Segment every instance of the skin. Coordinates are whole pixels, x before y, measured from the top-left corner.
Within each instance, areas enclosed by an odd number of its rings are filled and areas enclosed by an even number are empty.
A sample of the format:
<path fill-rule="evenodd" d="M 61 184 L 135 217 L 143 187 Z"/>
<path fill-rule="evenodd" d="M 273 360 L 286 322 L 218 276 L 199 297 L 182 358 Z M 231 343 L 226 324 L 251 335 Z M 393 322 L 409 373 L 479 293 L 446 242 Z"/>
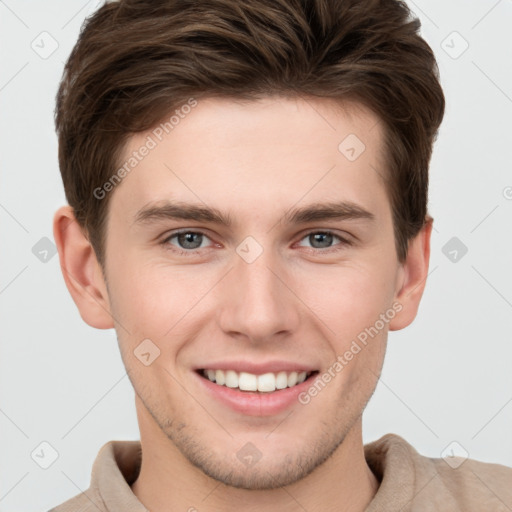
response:
<path fill-rule="evenodd" d="M 432 220 L 411 240 L 406 261 L 400 264 L 396 253 L 390 204 L 383 183 L 382 125 L 374 114 L 358 104 L 335 104 L 328 99 L 268 97 L 261 100 L 241 102 L 230 99 L 204 99 L 110 192 L 104 274 L 90 245 L 67 206 L 59 209 L 54 217 L 54 233 L 65 281 L 84 321 L 97 329 L 115 328 L 124 363 L 134 388 L 143 454 L 141 473 L 131 489 L 143 504 L 154 512 L 171 510 L 244 511 L 363 511 L 378 490 L 379 482 L 366 463 L 363 448 L 361 415 L 377 384 L 383 362 L 389 330 L 404 329 L 415 318 L 428 272 Z M 303 362 L 325 373 L 365 328 L 374 324 L 394 304 L 401 304 L 401 311 L 307 404 L 295 403 L 280 414 L 263 416 L 242 414 L 207 396 L 192 369 L 211 360 L 239 358 L 256 361 L 280 359 Z M 203 221 L 165 219 L 150 223 L 134 223 L 137 212 L 149 203 L 164 200 L 174 200 L 215 207 L 235 220 L 231 228 Z M 374 214 L 373 222 L 366 219 L 320 220 L 292 226 L 283 221 L 285 212 L 314 202 L 351 201 Z M 356 134 L 367 148 L 355 161 L 349 161 L 337 148 L 348 134 Z M 139 343 L 148 338 L 160 349 L 160 355 L 147 367 L 133 355 Z M 256 260 L 248 264 L 235 250 L 247 236 L 252 236 L 264 250 Z M 250 441 L 262 453 L 259 461 L 249 467 L 240 462 L 236 452 Z M 202 231 L 195 249 L 176 237 L 169 239 L 173 231 L 183 228 Z M 124 150 L 127 157 L 144 143 L 149 132 L 132 136 Z M 331 230 L 336 236 L 323 242 L 308 235 Z M 193 255 L 179 255 L 179 248 Z M 344 244 L 336 235 L 353 242 Z"/>

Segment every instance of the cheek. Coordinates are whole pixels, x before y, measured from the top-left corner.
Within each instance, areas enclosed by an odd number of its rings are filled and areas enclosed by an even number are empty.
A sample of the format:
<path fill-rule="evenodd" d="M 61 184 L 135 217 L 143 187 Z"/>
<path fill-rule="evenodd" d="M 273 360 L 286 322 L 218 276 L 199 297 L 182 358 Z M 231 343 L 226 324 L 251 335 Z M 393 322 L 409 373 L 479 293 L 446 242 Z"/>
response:
<path fill-rule="evenodd" d="M 189 314 L 198 314 L 202 306 L 201 299 L 205 297 L 215 281 L 215 275 L 210 277 L 201 272 L 193 272 L 190 267 L 177 268 L 161 262 L 149 261 L 143 263 L 125 258 L 121 264 L 111 271 L 112 292 L 114 296 L 113 307 L 113 314 L 118 321 L 130 334 L 131 344 L 146 338 L 153 339 L 157 342 L 162 342 L 165 337 L 180 331 L 187 322 Z M 125 339 L 129 335 L 123 332 Z"/>
<path fill-rule="evenodd" d="M 171 317 L 165 315 L 165 311 L 173 310 L 178 300 L 174 293 L 169 293 L 169 287 L 163 279 L 154 272 L 149 272 L 149 268 L 132 261 L 127 258 L 123 258 L 116 267 L 111 269 L 109 278 L 110 286 L 110 291 L 113 296 L 111 303 L 113 316 L 125 329 L 120 328 L 126 338 L 128 331 L 135 342 L 138 338 L 155 336 L 162 331 L 162 326 L 158 327 L 160 322 L 171 321 Z"/>
<path fill-rule="evenodd" d="M 359 265 L 352 264 L 342 267 L 326 267 L 308 275 L 302 276 L 299 294 L 317 315 L 336 335 L 336 339 L 345 340 L 357 335 L 361 330 L 375 322 L 391 305 L 393 296 L 393 276 L 385 272 L 386 267 L 381 267 L 377 264 Z"/>

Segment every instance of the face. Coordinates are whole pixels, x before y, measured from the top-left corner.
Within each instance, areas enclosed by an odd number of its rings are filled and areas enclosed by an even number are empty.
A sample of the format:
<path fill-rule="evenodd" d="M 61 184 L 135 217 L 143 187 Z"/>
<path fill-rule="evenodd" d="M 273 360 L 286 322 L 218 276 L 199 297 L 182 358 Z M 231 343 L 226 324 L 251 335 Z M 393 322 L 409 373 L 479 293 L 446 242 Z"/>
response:
<path fill-rule="evenodd" d="M 151 427 L 169 446 L 204 473 L 228 485 L 250 489 L 276 488 L 302 479 L 333 454 L 357 423 L 375 388 L 382 365 L 388 331 L 399 308 L 396 301 L 404 271 L 396 256 L 390 203 L 383 183 L 382 126 L 371 112 L 352 104 L 345 110 L 330 101 L 274 98 L 245 102 L 223 99 L 203 99 L 165 136 L 154 130 L 132 137 L 125 149 L 126 160 L 152 139 L 155 144 L 111 193 L 104 263 L 109 302 L 124 363 L 136 392 L 139 421 Z"/>

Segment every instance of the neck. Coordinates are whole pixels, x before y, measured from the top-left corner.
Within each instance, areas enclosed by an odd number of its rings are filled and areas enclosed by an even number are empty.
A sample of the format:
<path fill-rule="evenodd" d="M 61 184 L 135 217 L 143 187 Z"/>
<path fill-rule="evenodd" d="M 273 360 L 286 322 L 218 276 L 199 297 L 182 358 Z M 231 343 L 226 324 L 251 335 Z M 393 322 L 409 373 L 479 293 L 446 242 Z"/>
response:
<path fill-rule="evenodd" d="M 143 457 L 139 476 L 132 486 L 132 491 L 146 508 L 154 512 L 165 512 L 173 510 L 212 512 L 221 510 L 225 512 L 238 512 L 241 507 L 247 512 L 289 512 L 303 510 L 310 512 L 363 512 L 377 492 L 379 482 L 366 463 L 362 439 L 361 416 L 356 422 L 331 457 L 303 479 L 281 488 L 260 490 L 250 490 L 231 487 L 212 479 L 188 461 L 160 429 L 144 407 L 137 403 Z"/>

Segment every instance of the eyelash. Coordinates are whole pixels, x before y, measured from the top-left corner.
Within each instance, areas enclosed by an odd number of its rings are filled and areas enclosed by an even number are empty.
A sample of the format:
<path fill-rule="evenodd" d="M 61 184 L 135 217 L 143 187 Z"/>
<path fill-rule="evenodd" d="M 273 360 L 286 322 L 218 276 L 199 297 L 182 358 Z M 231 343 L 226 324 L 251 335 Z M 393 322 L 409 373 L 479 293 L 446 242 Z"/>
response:
<path fill-rule="evenodd" d="M 199 248 L 195 249 L 185 250 L 175 246 L 171 246 L 168 241 L 182 234 L 200 234 L 207 238 L 209 238 L 205 232 L 198 230 L 180 230 L 172 233 L 159 243 L 164 247 L 164 248 L 180 255 L 189 256 L 196 256 Z M 339 246 L 349 246 L 353 245 L 353 242 L 346 239 L 329 230 L 314 230 L 304 234 L 300 241 L 313 234 L 322 234 L 331 235 L 340 241 Z M 337 251 L 336 246 L 335 246 L 324 249 L 309 248 L 314 251 L 318 251 L 326 253 L 332 252 L 332 250 Z"/>

